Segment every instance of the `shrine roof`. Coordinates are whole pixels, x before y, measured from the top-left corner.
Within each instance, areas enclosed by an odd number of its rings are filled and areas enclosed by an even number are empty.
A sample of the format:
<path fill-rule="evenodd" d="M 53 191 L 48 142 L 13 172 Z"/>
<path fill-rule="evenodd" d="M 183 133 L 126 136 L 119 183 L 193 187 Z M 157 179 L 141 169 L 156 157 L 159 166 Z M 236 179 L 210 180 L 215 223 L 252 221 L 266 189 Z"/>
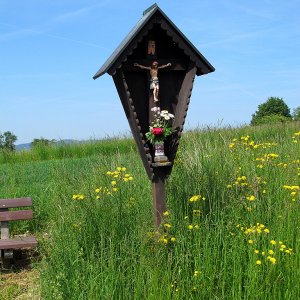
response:
<path fill-rule="evenodd" d="M 198 50 L 178 28 L 156 4 L 155 4 L 145 10 L 142 17 L 133 28 L 98 71 L 93 77 L 94 80 L 101 76 L 107 72 L 111 75 L 115 74 L 115 69 L 121 66 L 121 63 L 127 59 L 124 53 L 129 53 L 133 50 L 127 48 L 134 48 L 138 42 L 137 40 L 135 45 L 134 41 L 138 35 L 144 28 L 152 19 L 156 13 L 161 15 L 169 24 L 174 32 L 183 40 L 188 47 L 190 51 L 188 51 L 191 55 L 196 64 L 197 68 L 197 75 L 203 75 L 214 71 L 214 68 Z"/>

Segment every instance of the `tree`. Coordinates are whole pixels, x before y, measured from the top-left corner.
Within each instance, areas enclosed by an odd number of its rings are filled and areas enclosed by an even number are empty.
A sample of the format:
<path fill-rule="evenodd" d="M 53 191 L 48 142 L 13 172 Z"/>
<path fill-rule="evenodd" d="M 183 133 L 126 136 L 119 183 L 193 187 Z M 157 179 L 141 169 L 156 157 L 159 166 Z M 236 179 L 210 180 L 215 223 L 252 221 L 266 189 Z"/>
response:
<path fill-rule="evenodd" d="M 7 131 L 2 134 L 0 132 L 0 149 L 3 150 L 13 151 L 15 150 L 15 146 L 14 144 L 17 140 L 17 136 L 12 133 L 13 132 Z"/>
<path fill-rule="evenodd" d="M 53 145 L 56 141 L 54 139 L 50 140 L 46 139 L 42 137 L 39 139 L 35 138 L 31 143 L 31 147 L 33 148 L 39 146 L 49 146 Z"/>
<path fill-rule="evenodd" d="M 287 105 L 282 98 L 274 97 L 269 97 L 267 101 L 263 103 L 258 106 L 258 110 L 252 116 L 251 125 L 257 125 L 262 123 L 264 117 L 271 116 L 279 116 L 284 117 L 284 118 L 280 118 L 282 119 L 286 118 L 286 120 L 291 120 L 292 118 L 289 107 Z M 275 120 L 276 118 L 277 117 L 272 118 Z"/>
<path fill-rule="evenodd" d="M 296 108 L 293 110 L 293 112 L 292 116 L 294 121 L 300 121 L 300 106 Z"/>

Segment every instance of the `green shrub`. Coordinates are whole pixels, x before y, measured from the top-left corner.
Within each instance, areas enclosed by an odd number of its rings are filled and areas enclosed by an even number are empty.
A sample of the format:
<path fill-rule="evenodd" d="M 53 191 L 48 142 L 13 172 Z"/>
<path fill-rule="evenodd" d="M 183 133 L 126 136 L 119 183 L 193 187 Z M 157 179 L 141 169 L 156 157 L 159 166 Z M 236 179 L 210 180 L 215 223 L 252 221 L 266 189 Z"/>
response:
<path fill-rule="evenodd" d="M 292 120 L 291 119 L 281 115 L 274 114 L 270 115 L 264 116 L 256 120 L 255 125 L 271 124 L 282 123 L 288 122 Z"/>

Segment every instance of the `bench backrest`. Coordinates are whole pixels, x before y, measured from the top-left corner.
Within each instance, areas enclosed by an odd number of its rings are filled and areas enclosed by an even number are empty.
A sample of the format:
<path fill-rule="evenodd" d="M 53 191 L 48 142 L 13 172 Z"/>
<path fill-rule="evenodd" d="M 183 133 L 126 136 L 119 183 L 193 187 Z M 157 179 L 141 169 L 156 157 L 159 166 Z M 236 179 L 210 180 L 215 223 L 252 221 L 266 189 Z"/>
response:
<path fill-rule="evenodd" d="M 32 206 L 32 199 L 29 197 L 25 198 L 5 199 L 0 199 L 0 222 L 4 222 L 18 220 L 25 220 L 32 219 L 33 215 L 32 210 L 17 210 L 11 211 L 7 210 L 10 208 L 25 207 Z"/>

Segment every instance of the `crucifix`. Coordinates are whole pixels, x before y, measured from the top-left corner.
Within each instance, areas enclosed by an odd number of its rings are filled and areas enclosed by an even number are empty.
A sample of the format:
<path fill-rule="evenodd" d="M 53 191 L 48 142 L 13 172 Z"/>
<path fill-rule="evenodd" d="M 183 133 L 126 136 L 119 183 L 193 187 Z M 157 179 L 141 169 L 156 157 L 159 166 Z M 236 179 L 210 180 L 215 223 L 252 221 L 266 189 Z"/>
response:
<path fill-rule="evenodd" d="M 163 69 L 170 67 L 171 67 L 171 63 L 170 62 L 166 64 L 159 65 L 157 61 L 155 60 L 157 56 L 156 47 L 156 43 L 153 39 L 147 41 L 147 57 L 148 57 L 147 61 L 142 64 L 135 61 L 133 65 L 136 69 L 137 66 L 140 69 L 149 71 L 148 75 L 149 85 L 149 89 L 151 92 L 149 95 L 149 123 L 154 120 L 153 119 L 153 113 L 152 109 L 155 107 L 160 109 L 159 96 L 159 85 L 158 70 Z"/>
<path fill-rule="evenodd" d="M 153 38 L 149 38 L 149 39 L 145 41 L 144 56 L 145 58 L 132 59 L 128 59 L 123 65 L 123 70 L 133 72 L 147 71 L 147 80 L 149 84 L 149 104 L 148 108 L 149 114 L 148 120 L 150 125 L 153 120 L 154 116 L 152 111 L 151 111 L 154 107 L 158 107 L 162 109 L 170 109 L 170 107 L 160 107 L 161 102 L 165 102 L 165 100 L 161 101 L 159 93 L 160 88 L 159 83 L 159 70 L 165 69 L 169 72 L 176 71 L 186 71 L 188 67 L 186 61 L 180 58 L 174 59 L 159 59 L 157 53 L 157 42 Z"/>
<path fill-rule="evenodd" d="M 159 101 L 159 86 L 158 71 L 159 69 L 163 69 L 171 66 L 171 63 L 168 63 L 164 65 L 158 66 L 158 62 L 157 61 L 153 61 L 150 67 L 138 64 L 139 63 L 134 63 L 134 66 L 142 69 L 149 70 L 150 72 L 150 90 L 153 90 L 153 95 L 154 101 L 157 105 Z"/>

